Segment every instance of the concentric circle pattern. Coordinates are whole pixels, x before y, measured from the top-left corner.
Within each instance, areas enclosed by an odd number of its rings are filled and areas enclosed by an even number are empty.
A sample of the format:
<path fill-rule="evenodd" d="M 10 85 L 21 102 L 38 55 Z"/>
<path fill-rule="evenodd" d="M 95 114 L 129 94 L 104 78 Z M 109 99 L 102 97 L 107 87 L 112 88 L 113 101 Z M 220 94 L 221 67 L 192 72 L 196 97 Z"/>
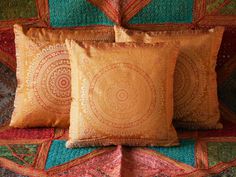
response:
<path fill-rule="evenodd" d="M 68 114 L 70 109 L 70 101 L 71 99 L 70 94 L 71 83 L 70 85 L 71 80 L 70 75 L 70 63 L 68 58 L 68 54 L 66 50 L 64 45 L 58 45 L 57 45 L 48 47 L 48 48 L 43 50 L 35 59 L 31 68 L 33 88 L 36 99 L 39 104 L 45 109 L 51 112 L 55 113 L 64 114 Z"/>
<path fill-rule="evenodd" d="M 179 57 L 177 61 L 175 73 L 174 84 L 174 94 L 175 118 L 180 118 L 185 117 L 190 114 L 195 114 L 194 112 L 198 109 L 200 104 L 204 102 L 204 98 L 203 98 L 206 92 L 207 82 L 207 70 L 204 65 L 200 62 L 195 60 L 195 57 L 191 58 L 186 54 L 182 52 Z"/>
<path fill-rule="evenodd" d="M 150 77 L 143 70 L 136 66 L 128 63 L 117 63 L 105 67 L 96 74 L 93 78 L 90 84 L 89 93 L 89 104 L 92 112 L 92 116 L 95 120 L 104 125 L 108 127 L 119 128 L 123 128 L 134 127 L 141 124 L 144 120 L 148 119 L 153 112 L 155 107 L 156 101 L 156 94 L 154 85 Z"/>

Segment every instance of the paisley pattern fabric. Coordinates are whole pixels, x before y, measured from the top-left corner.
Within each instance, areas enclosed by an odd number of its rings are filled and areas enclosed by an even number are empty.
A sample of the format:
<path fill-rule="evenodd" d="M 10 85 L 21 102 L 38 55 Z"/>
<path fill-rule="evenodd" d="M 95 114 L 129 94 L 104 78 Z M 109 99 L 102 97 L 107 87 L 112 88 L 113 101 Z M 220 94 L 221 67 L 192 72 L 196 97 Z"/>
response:
<path fill-rule="evenodd" d="M 15 33 L 17 64 L 17 75 L 18 85 L 16 93 L 16 98 L 14 104 L 15 107 L 10 126 L 17 127 L 40 127 L 49 126 L 68 127 L 69 123 L 69 115 L 71 98 L 70 93 L 71 88 L 70 69 L 70 64 L 67 51 L 64 42 L 65 38 L 80 40 L 78 41 L 91 40 L 114 41 L 114 36 L 112 30 L 109 28 L 103 28 L 99 30 L 88 29 L 86 30 L 53 30 L 41 28 L 32 28 L 27 31 L 23 31 L 22 27 L 18 25 L 15 25 Z"/>
<path fill-rule="evenodd" d="M 70 57 L 71 65 L 72 87 L 72 95 L 70 127 L 70 139 L 67 143 L 67 147 L 120 144 L 124 144 L 133 146 L 158 145 L 167 146 L 176 145 L 178 142 L 175 130 L 172 124 L 173 108 L 173 76 L 175 64 L 179 49 L 177 43 L 144 44 L 132 43 L 110 43 L 78 44 L 73 41 L 66 41 Z"/>
<path fill-rule="evenodd" d="M 179 40 L 181 44 L 180 54 L 179 55 L 177 61 L 174 78 L 174 109 L 175 125 L 178 127 L 194 129 L 199 128 L 205 129 L 210 128 L 221 128 L 221 124 L 219 122 L 220 115 L 218 107 L 217 88 L 215 68 L 216 66 L 216 58 L 220 45 L 224 29 L 220 27 L 208 32 L 206 31 L 192 31 L 156 32 L 145 32 L 132 30 L 128 30 L 117 26 L 115 28 L 116 38 L 116 42 L 130 42 L 134 41 L 139 42 L 153 43 L 158 42 Z"/>

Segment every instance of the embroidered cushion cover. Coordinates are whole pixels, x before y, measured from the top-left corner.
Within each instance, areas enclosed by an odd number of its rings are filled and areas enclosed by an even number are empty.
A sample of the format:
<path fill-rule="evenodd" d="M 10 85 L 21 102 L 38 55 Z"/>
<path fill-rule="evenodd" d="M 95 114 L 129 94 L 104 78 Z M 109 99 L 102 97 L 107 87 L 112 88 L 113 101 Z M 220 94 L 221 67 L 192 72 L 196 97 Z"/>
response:
<path fill-rule="evenodd" d="M 71 99 L 70 90 L 71 90 L 70 75 L 70 65 L 68 53 L 66 49 L 65 42 L 66 38 L 78 40 L 78 41 L 91 40 L 114 41 L 114 33 L 112 28 L 74 30 L 64 29 L 58 29 L 56 30 L 40 28 L 31 28 L 27 30 L 18 25 L 14 26 L 16 48 L 17 64 L 17 79 L 18 83 L 14 105 L 15 108 L 11 120 L 10 126 L 22 128 L 25 127 L 42 127 L 46 126 L 51 127 L 69 127 L 69 115 Z"/>
<path fill-rule="evenodd" d="M 116 25 L 115 30 L 115 34 L 116 42 L 142 42 L 151 43 L 178 40 L 181 46 L 179 56 L 177 60 L 174 78 L 174 123 L 176 127 L 195 129 L 221 128 L 222 126 L 219 122 L 220 115 L 218 107 L 217 89 L 215 68 L 217 55 L 221 42 L 224 29 L 223 27 L 218 27 L 212 30 L 206 31 L 195 31 L 191 30 L 187 31 L 175 31 L 169 32 L 165 31 L 159 32 L 145 32 L 125 29 Z"/>
<path fill-rule="evenodd" d="M 178 144 L 176 132 L 172 124 L 173 108 L 173 77 L 176 60 L 179 49 L 177 43 L 144 44 L 128 43 L 78 43 L 68 40 L 66 42 L 69 52 L 71 64 L 72 92 L 72 100 L 70 118 L 69 139 L 66 147 L 108 145 L 114 144 L 137 145 L 141 146 L 148 145 L 156 145 L 169 146 Z"/>

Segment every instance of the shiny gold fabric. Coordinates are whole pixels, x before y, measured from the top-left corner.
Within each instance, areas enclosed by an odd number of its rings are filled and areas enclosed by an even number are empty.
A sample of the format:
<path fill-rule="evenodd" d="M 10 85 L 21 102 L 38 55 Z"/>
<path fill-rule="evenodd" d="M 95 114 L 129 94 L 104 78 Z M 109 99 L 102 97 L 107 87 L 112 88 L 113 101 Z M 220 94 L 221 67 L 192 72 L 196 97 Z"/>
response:
<path fill-rule="evenodd" d="M 116 42 L 143 42 L 150 43 L 171 41 L 178 40 L 181 46 L 180 53 L 177 61 L 174 79 L 174 109 L 175 125 L 178 127 L 194 129 L 222 128 L 222 126 L 219 122 L 220 115 L 218 107 L 218 103 L 216 79 L 216 75 L 215 70 L 217 54 L 220 46 L 224 29 L 220 27 L 207 31 L 195 31 L 191 30 L 187 31 L 175 31 L 171 32 L 166 31 L 158 32 L 145 32 L 125 29 L 121 27 L 115 26 L 115 34 Z"/>
<path fill-rule="evenodd" d="M 134 145 L 142 146 L 147 145 L 156 145 L 167 146 L 176 145 L 178 141 L 176 133 L 172 124 L 173 108 L 173 77 L 177 54 L 179 50 L 178 43 L 143 44 L 129 43 L 78 43 L 68 40 L 66 42 L 70 57 L 71 64 L 72 92 L 72 100 L 70 118 L 69 140 L 66 147 L 119 144 Z"/>
<path fill-rule="evenodd" d="M 114 41 L 114 34 L 113 29 L 105 28 L 100 29 L 66 30 L 56 30 L 40 28 L 32 28 L 24 31 L 20 25 L 14 25 L 17 62 L 17 78 L 18 84 L 16 92 L 16 96 L 14 105 L 15 107 L 10 126 L 22 128 L 27 127 L 69 127 L 69 115 L 71 99 L 70 90 L 71 90 L 70 67 L 70 63 L 68 57 L 68 53 L 66 49 L 65 42 L 66 38 L 78 40 L 78 41 L 91 40 Z"/>

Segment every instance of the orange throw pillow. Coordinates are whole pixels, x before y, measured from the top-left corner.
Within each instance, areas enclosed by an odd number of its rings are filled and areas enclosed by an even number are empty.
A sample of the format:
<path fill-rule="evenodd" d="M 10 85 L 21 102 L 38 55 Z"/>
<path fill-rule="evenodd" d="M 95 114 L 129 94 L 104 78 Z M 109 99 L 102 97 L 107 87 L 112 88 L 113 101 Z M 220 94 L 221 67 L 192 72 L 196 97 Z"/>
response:
<path fill-rule="evenodd" d="M 70 118 L 69 139 L 66 146 L 70 148 L 75 147 L 107 145 L 116 145 L 120 144 L 134 146 L 144 146 L 148 145 L 163 146 L 170 146 L 179 144 L 175 129 L 172 124 L 173 110 L 173 77 L 176 60 L 179 49 L 178 43 L 143 44 L 129 43 L 78 43 L 68 40 L 66 42 L 70 57 L 71 64 L 72 92 L 72 100 Z"/>
<path fill-rule="evenodd" d="M 215 68 L 216 64 L 217 55 L 221 42 L 224 29 L 223 27 L 217 27 L 214 29 L 207 31 L 196 30 L 196 31 L 191 30 L 183 31 L 161 31 L 145 32 L 125 29 L 116 25 L 115 30 L 115 36 L 116 42 L 140 42 L 151 43 L 173 41 L 177 40 L 180 41 L 180 54 L 177 60 L 174 81 L 174 123 L 176 127 L 195 129 L 201 129 L 222 128 L 222 124 L 219 121 L 220 115 L 218 105 L 217 89 Z"/>
<path fill-rule="evenodd" d="M 91 40 L 114 41 L 114 31 L 112 28 L 73 30 L 65 30 L 59 29 L 55 30 L 43 28 L 31 28 L 27 30 L 18 25 L 14 26 L 16 48 L 17 66 L 17 79 L 18 83 L 14 105 L 15 107 L 11 121 L 10 126 L 22 128 L 29 127 L 69 127 L 69 116 L 71 100 L 71 92 L 70 63 L 68 53 L 65 44 L 65 38 L 74 39 L 80 41 Z"/>

